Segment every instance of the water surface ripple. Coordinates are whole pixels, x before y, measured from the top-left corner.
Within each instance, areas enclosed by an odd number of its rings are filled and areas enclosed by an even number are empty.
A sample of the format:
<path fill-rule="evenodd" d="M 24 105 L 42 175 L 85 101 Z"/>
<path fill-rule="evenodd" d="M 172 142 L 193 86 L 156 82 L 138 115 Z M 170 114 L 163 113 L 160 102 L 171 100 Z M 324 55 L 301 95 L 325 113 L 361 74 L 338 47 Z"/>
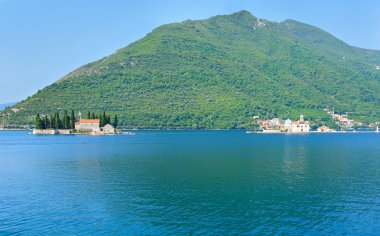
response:
<path fill-rule="evenodd" d="M 329 234 L 380 235 L 380 134 L 356 134 L 260 135 L 246 134 L 242 131 L 139 131 L 136 136 L 34 136 L 24 132 L 0 132 L 0 235 L 44 235 L 48 234 L 71 235 L 103 235 L 107 234 L 152 235 L 218 235 Z"/>

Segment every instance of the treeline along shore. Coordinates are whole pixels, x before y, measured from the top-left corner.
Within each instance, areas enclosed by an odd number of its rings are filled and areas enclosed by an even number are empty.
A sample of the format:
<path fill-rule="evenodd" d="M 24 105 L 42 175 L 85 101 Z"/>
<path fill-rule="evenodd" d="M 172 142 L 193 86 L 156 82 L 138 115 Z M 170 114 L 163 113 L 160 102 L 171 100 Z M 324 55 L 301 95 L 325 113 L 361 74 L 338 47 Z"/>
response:
<path fill-rule="evenodd" d="M 116 114 L 114 116 L 112 120 L 110 115 L 107 115 L 105 111 L 99 114 L 88 112 L 86 118 L 82 119 L 81 111 L 78 114 L 79 119 L 76 118 L 74 110 L 72 110 L 70 116 L 66 109 L 61 116 L 59 112 L 43 115 L 37 114 L 35 118 L 35 127 L 32 134 L 69 134 L 73 133 L 88 134 L 107 134 L 118 133 L 115 129 L 118 125 L 118 118 Z"/>
<path fill-rule="evenodd" d="M 81 113 L 79 116 L 79 120 L 76 119 L 73 109 L 70 116 L 66 109 L 63 114 L 62 119 L 60 117 L 60 113 L 56 112 L 52 114 L 41 115 L 38 113 L 35 118 L 35 129 L 75 129 L 75 122 L 81 120 Z M 111 124 L 116 128 L 118 125 L 118 118 L 115 114 L 111 123 L 111 116 L 106 114 L 105 112 L 98 114 L 88 112 L 86 119 L 100 119 L 100 126 L 103 126 L 107 124 Z"/>

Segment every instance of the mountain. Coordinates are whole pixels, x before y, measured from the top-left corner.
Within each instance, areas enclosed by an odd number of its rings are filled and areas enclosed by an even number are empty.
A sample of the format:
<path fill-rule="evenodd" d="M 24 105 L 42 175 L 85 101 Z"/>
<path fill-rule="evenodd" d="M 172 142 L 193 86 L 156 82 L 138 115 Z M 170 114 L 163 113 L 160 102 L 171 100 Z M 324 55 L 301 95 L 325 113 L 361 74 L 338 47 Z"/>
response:
<path fill-rule="evenodd" d="M 11 102 L 13 103 L 0 104 L 0 111 L 6 109 L 4 108 L 10 107 L 16 104 L 16 102 Z"/>
<path fill-rule="evenodd" d="M 262 118 L 278 117 L 295 119 L 301 114 L 316 124 L 332 122 L 322 109 L 334 107 L 337 112 L 350 112 L 350 116 L 358 121 L 371 122 L 380 120 L 380 51 L 362 49 L 350 46 L 321 29 L 292 20 L 279 23 L 257 18 L 245 10 L 233 14 L 216 16 L 205 20 L 187 21 L 160 26 L 140 40 L 131 44 L 109 56 L 79 68 L 39 92 L 0 114 L 9 124 L 32 123 L 35 115 L 73 109 L 85 114 L 89 111 L 99 112 L 104 110 L 111 114 L 117 113 L 122 125 L 133 128 L 250 128 L 252 116 L 258 115 Z"/>

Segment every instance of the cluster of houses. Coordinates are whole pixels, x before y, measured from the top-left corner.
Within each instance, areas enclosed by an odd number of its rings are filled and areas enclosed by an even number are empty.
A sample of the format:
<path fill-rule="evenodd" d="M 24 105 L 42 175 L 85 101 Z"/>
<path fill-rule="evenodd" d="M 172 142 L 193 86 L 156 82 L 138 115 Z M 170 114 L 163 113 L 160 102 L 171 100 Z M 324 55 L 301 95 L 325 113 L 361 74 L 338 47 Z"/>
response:
<path fill-rule="evenodd" d="M 354 126 L 361 126 L 364 124 L 360 122 L 358 122 L 348 118 L 348 113 L 342 115 L 338 114 L 335 113 L 333 109 L 333 111 L 328 110 L 330 109 L 325 109 L 325 110 L 336 122 L 336 124 L 342 127 L 347 128 L 351 128 Z"/>
<path fill-rule="evenodd" d="M 285 120 L 285 121 L 281 119 L 277 118 L 274 118 L 270 120 L 259 121 L 259 123 L 262 129 L 263 129 L 263 133 L 284 133 L 282 132 L 291 133 L 309 133 L 311 130 L 309 121 L 305 121 L 305 120 L 303 115 L 301 115 L 299 120 L 297 121 L 293 121 L 289 119 Z M 320 126 L 317 131 L 320 132 L 331 132 L 335 131 L 326 126 Z"/>
<path fill-rule="evenodd" d="M 265 133 L 276 133 L 280 132 L 301 133 L 305 133 L 310 132 L 310 126 L 309 122 L 304 120 L 304 116 L 302 115 L 301 115 L 299 120 L 297 121 L 292 121 L 288 119 L 284 121 L 278 118 L 274 118 L 270 120 L 267 120 L 261 121 L 260 125 L 263 129 L 264 134 Z"/>

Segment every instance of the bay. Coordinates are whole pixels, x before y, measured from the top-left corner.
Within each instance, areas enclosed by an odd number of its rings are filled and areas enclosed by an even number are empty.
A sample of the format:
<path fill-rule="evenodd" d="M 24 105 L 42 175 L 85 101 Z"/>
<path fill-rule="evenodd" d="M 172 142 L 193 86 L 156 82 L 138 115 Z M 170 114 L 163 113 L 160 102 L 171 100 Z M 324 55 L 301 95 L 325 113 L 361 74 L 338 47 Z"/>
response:
<path fill-rule="evenodd" d="M 300 135 L 278 134 L 247 134 L 243 131 L 137 131 L 137 135 L 91 136 L 35 136 L 26 131 L 2 131 L 0 135 L 0 234 L 11 235 L 109 235 L 215 235 L 332 234 L 380 235 L 380 134 L 308 134 Z"/>

